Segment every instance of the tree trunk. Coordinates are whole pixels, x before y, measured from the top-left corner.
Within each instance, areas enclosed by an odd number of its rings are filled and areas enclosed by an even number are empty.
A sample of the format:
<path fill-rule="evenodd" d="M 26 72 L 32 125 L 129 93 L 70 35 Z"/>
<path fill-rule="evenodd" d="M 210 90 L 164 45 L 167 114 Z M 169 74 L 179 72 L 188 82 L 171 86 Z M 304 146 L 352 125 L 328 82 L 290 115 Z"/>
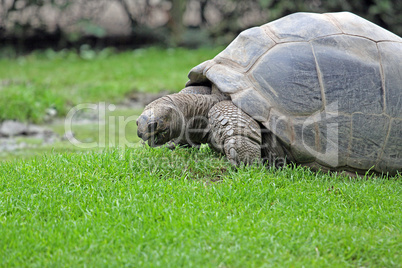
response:
<path fill-rule="evenodd" d="M 181 43 L 182 39 L 182 35 L 184 30 L 183 20 L 183 16 L 185 8 L 186 1 L 184 0 L 171 0 L 172 4 L 172 7 L 170 11 L 169 27 L 172 34 L 173 45 L 177 46 Z"/>

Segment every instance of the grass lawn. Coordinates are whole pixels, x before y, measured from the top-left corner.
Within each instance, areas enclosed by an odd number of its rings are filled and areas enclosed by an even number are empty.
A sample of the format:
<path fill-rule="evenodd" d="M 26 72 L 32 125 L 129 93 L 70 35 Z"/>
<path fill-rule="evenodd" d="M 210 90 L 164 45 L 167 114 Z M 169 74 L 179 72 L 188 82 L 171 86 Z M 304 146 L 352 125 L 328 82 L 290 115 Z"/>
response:
<path fill-rule="evenodd" d="M 234 169 L 222 158 L 203 146 L 200 150 L 153 148 L 139 146 L 134 121 L 122 129 L 117 125 L 76 125 L 73 130 L 80 141 L 104 143 L 107 149 L 78 150 L 71 144 L 63 142 L 29 151 L 18 151 L 0 158 L 8 160 L 0 162 L 0 267 L 45 267 L 49 266 L 134 267 L 402 267 L 402 175 L 392 178 L 354 178 L 312 172 L 305 168 L 292 167 L 276 170 L 256 165 Z M 187 80 L 186 76 L 191 67 L 217 54 L 220 50 L 164 50 L 152 48 L 115 54 L 107 50 L 93 54 L 76 55 L 70 52 L 55 52 L 36 53 L 16 59 L 0 59 L 0 120 L 7 119 L 41 122 L 48 107 L 55 107 L 60 115 L 65 115 L 69 107 L 86 102 L 118 103 L 130 91 L 156 92 L 162 90 L 179 91 Z M 127 110 L 116 110 L 107 115 L 128 117 L 141 111 Z M 65 132 L 63 123 L 52 127 L 60 136 Z M 124 139 L 136 146 L 125 148 L 127 144 L 119 142 Z M 105 136 L 96 136 L 103 127 Z M 21 155 L 26 155 L 29 159 L 16 159 Z"/>
<path fill-rule="evenodd" d="M 177 91 L 183 88 L 188 79 L 187 75 L 190 69 L 200 63 L 215 56 L 221 49 L 202 49 L 196 50 L 174 49 L 165 50 L 156 48 L 150 48 L 118 53 L 113 53 L 106 49 L 89 58 L 80 56 L 72 52 L 64 51 L 56 53 L 51 51 L 36 53 L 16 59 L 0 58 L 0 87 L 2 94 L 0 101 L 0 120 L 8 119 L 27 120 L 38 122 L 42 120 L 47 108 L 54 107 L 61 116 L 66 114 L 68 108 L 81 103 L 105 101 L 110 102 L 117 102 L 122 100 L 126 94 L 133 91 L 146 92 L 158 92 L 162 90 Z"/>
<path fill-rule="evenodd" d="M 302 168 L 271 170 L 258 166 L 246 167 L 236 170 L 230 168 L 227 162 L 213 154 L 206 147 L 199 150 L 137 149 L 81 153 L 55 154 L 31 161 L 6 162 L 0 168 L 0 266 L 78 266 L 191 267 L 253 267 L 260 266 L 323 267 L 400 267 L 402 262 L 401 179 L 365 178 L 356 179 L 318 174 Z"/>

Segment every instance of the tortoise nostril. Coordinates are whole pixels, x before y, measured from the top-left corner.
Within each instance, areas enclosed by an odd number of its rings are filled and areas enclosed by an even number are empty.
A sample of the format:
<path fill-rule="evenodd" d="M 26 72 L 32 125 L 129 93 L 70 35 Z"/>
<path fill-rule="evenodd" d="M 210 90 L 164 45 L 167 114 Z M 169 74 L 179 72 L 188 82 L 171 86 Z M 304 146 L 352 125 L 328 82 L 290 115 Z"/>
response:
<path fill-rule="evenodd" d="M 155 131 L 157 127 L 158 123 L 156 122 L 152 122 L 148 124 L 148 131 L 151 132 Z"/>

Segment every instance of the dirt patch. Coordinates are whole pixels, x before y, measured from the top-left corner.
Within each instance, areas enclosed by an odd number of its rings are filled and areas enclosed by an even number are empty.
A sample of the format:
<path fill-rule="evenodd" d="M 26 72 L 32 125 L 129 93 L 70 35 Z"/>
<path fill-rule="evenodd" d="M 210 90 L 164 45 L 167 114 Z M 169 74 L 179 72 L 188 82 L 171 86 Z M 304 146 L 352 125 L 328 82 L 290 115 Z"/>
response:
<path fill-rule="evenodd" d="M 12 151 L 20 149 L 31 148 L 35 148 L 41 145 L 45 145 L 54 143 L 56 141 L 60 140 L 59 136 L 51 130 L 44 126 L 40 126 L 32 124 L 24 123 L 19 122 L 10 120 L 6 120 L 1 123 L 0 128 L 0 151 Z M 35 141 L 34 143 L 20 142 L 17 140 L 22 139 L 27 139 L 29 138 Z"/>
<path fill-rule="evenodd" d="M 23 149 L 37 148 L 41 146 L 50 145 L 56 142 L 68 139 L 68 137 L 73 137 L 76 135 L 72 132 L 66 133 L 60 136 L 51 129 L 55 125 L 64 125 L 65 118 L 56 117 L 57 115 L 57 111 L 51 113 L 47 113 L 46 123 L 42 125 L 37 125 L 28 123 L 24 123 L 12 120 L 7 120 L 0 123 L 0 152 L 10 152 Z M 157 93 L 130 92 L 127 96 L 121 103 L 115 105 L 117 109 L 142 109 L 151 102 L 161 97 L 173 93 L 168 91 L 164 91 Z M 84 125 L 99 124 L 101 118 L 99 116 L 100 114 L 98 110 L 84 109 L 75 114 L 71 121 L 73 125 Z"/>

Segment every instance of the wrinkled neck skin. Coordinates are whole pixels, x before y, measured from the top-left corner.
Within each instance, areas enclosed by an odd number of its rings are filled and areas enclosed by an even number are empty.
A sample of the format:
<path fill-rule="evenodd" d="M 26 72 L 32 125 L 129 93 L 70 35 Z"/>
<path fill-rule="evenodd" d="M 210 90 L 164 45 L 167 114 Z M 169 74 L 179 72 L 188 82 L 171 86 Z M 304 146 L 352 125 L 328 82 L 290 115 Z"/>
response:
<path fill-rule="evenodd" d="M 173 112 L 171 126 L 171 132 L 172 142 L 176 144 L 182 144 L 197 145 L 208 142 L 209 135 L 208 122 L 208 112 L 214 105 L 222 100 L 222 97 L 214 94 L 210 95 L 192 94 L 184 94 L 174 94 L 163 97 L 166 101 L 171 103 L 176 112 Z"/>

